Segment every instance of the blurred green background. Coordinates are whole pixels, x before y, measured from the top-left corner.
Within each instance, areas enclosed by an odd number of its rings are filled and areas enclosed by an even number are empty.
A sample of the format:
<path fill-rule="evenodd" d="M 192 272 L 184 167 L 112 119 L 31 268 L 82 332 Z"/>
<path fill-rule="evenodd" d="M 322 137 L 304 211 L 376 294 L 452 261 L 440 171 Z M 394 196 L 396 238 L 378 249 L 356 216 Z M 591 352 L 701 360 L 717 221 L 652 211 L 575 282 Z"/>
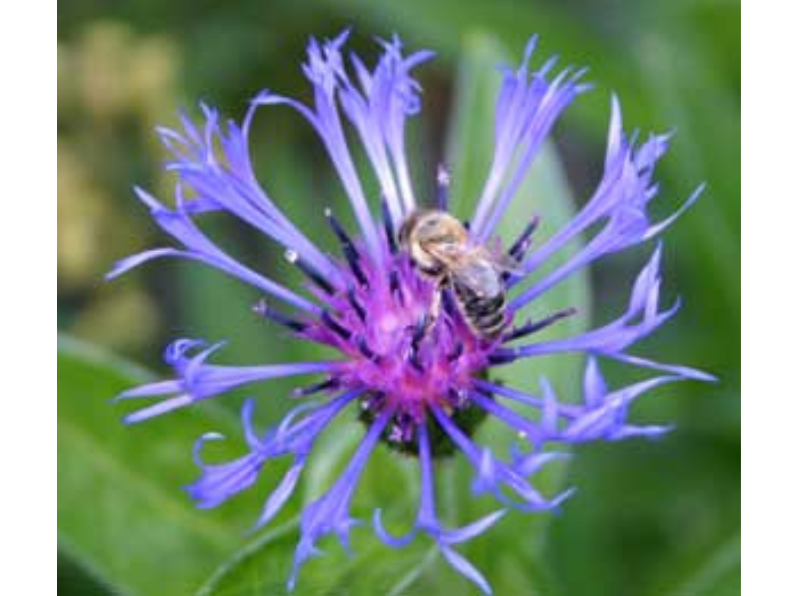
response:
<path fill-rule="evenodd" d="M 521 524 L 516 513 L 499 533 L 463 550 L 487 573 L 498 594 L 627 595 L 739 594 L 740 415 L 739 290 L 740 202 L 739 177 L 740 2 L 731 0 L 596 0 L 399 1 L 336 0 L 288 1 L 70 1 L 59 3 L 58 76 L 58 314 L 62 339 L 59 357 L 59 592 L 66 594 L 192 594 L 281 594 L 295 537 L 291 514 L 270 533 L 246 536 L 272 480 L 214 512 L 195 512 L 179 489 L 195 475 L 188 453 L 193 439 L 204 431 L 229 429 L 230 445 L 217 450 L 219 459 L 241 451 L 233 412 L 241 397 L 127 430 L 106 399 L 147 374 L 121 357 L 162 375 L 160 352 L 169 339 L 184 335 L 233 340 L 221 356 L 231 362 L 261 362 L 313 356 L 308 347 L 286 343 L 273 328 L 251 325 L 252 293 L 204 268 L 166 263 L 147 267 L 108 285 L 101 279 L 114 260 L 163 240 L 130 190 L 135 182 L 167 198 L 173 183 L 160 167 L 164 154 L 152 130 L 156 124 L 175 124 L 176 109 L 206 101 L 238 119 L 252 94 L 265 87 L 305 99 L 309 92 L 299 70 L 308 36 L 325 37 L 353 24 L 352 48 L 372 58 L 371 36 L 400 33 L 409 49 L 431 48 L 438 58 L 417 73 L 424 89 L 424 114 L 409 124 L 416 178 L 429 175 L 442 154 L 461 164 L 460 152 L 487 143 L 492 113 L 484 113 L 482 137 L 466 116 L 478 81 L 494 85 L 495 75 L 475 72 L 496 55 L 516 62 L 530 34 L 541 34 L 540 54 L 559 53 L 564 64 L 588 65 L 596 90 L 578 100 L 555 130 L 555 145 L 575 201 L 585 200 L 599 177 L 611 89 L 620 94 L 628 128 L 677 131 L 671 152 L 661 163 L 659 213 L 668 212 L 704 179 L 709 190 L 666 236 L 666 298 L 682 295 L 685 305 L 676 320 L 642 346 L 642 353 L 704 368 L 720 377 L 718 385 L 682 384 L 639 402 L 636 419 L 676 422 L 677 431 L 661 441 L 584 446 L 564 474 L 547 481 L 572 483 L 580 488 L 559 517 Z M 276 111 L 261 114 L 251 143 L 267 191 L 302 225 L 328 240 L 318 214 L 321 205 L 343 203 L 319 144 L 300 119 Z M 475 593 L 426 548 L 400 553 L 367 546 L 352 563 L 335 555 L 315 563 L 297 594 L 390 594 Z M 594 322 L 602 322 L 622 309 L 630 281 L 646 253 L 637 251 L 601 262 L 569 297 L 590 291 Z M 289 279 L 275 247 L 223 220 L 211 224 L 222 245 Z M 345 449 L 329 440 L 329 457 L 308 480 L 308 495 L 327 480 Z M 284 411 L 289 383 L 269 383 L 271 399 L 260 406 L 263 421 Z M 373 480 L 367 496 L 412 510 L 411 489 L 399 498 Z M 630 378 L 627 371 L 610 367 L 610 379 L 618 384 Z M 448 490 L 448 505 L 460 512 L 459 496 Z M 412 473 L 411 462 L 396 462 L 397 474 Z"/>

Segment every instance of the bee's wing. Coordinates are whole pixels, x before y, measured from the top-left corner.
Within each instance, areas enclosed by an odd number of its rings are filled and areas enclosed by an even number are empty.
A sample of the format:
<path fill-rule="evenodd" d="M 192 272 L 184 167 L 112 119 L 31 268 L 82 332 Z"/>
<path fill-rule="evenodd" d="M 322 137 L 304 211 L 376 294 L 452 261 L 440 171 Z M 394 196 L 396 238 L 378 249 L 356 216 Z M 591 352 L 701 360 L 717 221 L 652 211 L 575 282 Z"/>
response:
<path fill-rule="evenodd" d="M 471 257 L 471 252 L 462 244 L 452 242 L 448 243 L 440 243 L 428 243 L 423 245 L 423 249 L 446 266 L 449 268 L 454 268 L 459 267 L 466 263 Z"/>
<path fill-rule="evenodd" d="M 496 246 L 481 246 L 477 248 L 477 254 L 480 258 L 488 261 L 493 267 L 501 272 L 508 273 L 519 274 L 523 273 L 523 269 L 521 263 L 509 255 L 503 252 Z"/>
<path fill-rule="evenodd" d="M 479 297 L 494 297 L 504 292 L 500 272 L 489 259 L 482 258 L 470 254 L 458 267 L 449 268 L 453 284 Z"/>
<path fill-rule="evenodd" d="M 502 253 L 496 253 L 491 252 L 490 259 L 493 265 L 501 271 L 506 273 L 517 274 L 525 274 L 521 263 L 508 254 Z"/>
<path fill-rule="evenodd" d="M 424 249 L 451 270 L 456 270 L 469 268 L 476 269 L 472 264 L 479 263 L 487 264 L 491 268 L 499 272 L 523 274 L 522 264 L 509 255 L 498 251 L 489 246 L 479 246 L 473 247 L 455 243 L 435 243 L 424 246 Z"/>

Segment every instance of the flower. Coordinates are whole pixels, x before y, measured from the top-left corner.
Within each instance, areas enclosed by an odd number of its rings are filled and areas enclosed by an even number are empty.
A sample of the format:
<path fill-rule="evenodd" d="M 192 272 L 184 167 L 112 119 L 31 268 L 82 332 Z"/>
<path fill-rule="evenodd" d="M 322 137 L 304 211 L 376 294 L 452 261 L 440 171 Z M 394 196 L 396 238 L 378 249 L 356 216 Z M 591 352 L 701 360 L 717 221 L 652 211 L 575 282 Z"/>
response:
<path fill-rule="evenodd" d="M 294 396 L 325 395 L 321 403 L 300 404 L 272 429 L 260 435 L 252 427 L 253 401 L 245 402 L 242 421 L 249 452 L 228 464 L 206 464 L 199 455 L 205 442 L 222 438 L 213 432 L 197 440 L 194 454 L 202 476 L 186 490 L 199 507 L 214 507 L 253 484 L 268 460 L 288 455 L 293 463 L 265 505 L 257 526 L 268 523 L 291 496 L 320 434 L 345 408 L 357 408 L 367 431 L 343 473 L 329 490 L 305 509 L 289 587 L 294 586 L 301 564 L 319 553 L 316 544 L 331 532 L 346 546 L 354 520 L 349 506 L 369 457 L 380 442 L 419 459 L 421 497 L 414 527 L 405 537 L 395 537 L 385 528 L 379 511 L 374 512 L 373 529 L 386 544 L 402 548 L 421 532 L 433 538 L 447 562 L 488 594 L 488 581 L 454 547 L 486 531 L 510 509 L 541 511 L 556 509 L 573 491 L 545 496 L 533 487 L 532 474 L 566 454 L 549 449 L 549 444 L 657 436 L 669 430 L 669 426 L 640 426 L 627 422 L 628 408 L 639 395 L 658 386 L 685 379 L 711 380 L 711 376 L 687 367 L 660 363 L 626 352 L 674 315 L 678 307 L 659 308 L 661 244 L 637 277 L 626 312 L 607 325 L 564 339 L 533 341 L 533 334 L 576 311 L 568 307 L 542 318 L 515 323 L 522 308 L 594 260 L 656 238 L 700 195 L 699 187 L 670 218 L 654 223 L 646 209 L 659 190 L 653 179 L 655 164 L 667 149 L 669 137 L 652 135 L 644 142 L 624 133 L 618 100 L 613 98 L 603 177 L 592 196 L 572 220 L 539 247 L 530 249 L 536 218 L 506 251 L 517 267 L 502 276 L 506 296 L 505 324 L 494 337 L 483 338 L 462 311 L 462 303 L 417 269 L 397 238 L 402 222 L 419 208 L 408 169 L 404 137 L 405 120 L 420 111 L 420 88 L 410 71 L 432 56 L 424 50 L 404 57 L 400 40 L 382 41 L 383 53 L 372 71 L 355 54 L 343 55 L 347 32 L 322 43 L 311 40 L 304 71 L 315 93 L 312 107 L 265 90 L 255 97 L 241 124 L 222 121 L 217 111 L 203 104 L 201 127 L 182 115 L 182 131 L 159 129 L 160 137 L 173 156 L 167 168 L 178 175 L 174 208 L 136 188 L 157 224 L 181 246 L 153 249 L 120 261 L 108 275 L 112 278 L 151 259 L 170 256 L 199 261 L 245 282 L 267 296 L 253 307 L 256 314 L 286 328 L 295 338 L 335 348 L 340 357 L 329 361 L 280 363 L 248 367 L 210 364 L 222 344 L 208 345 L 203 340 L 179 339 L 166 348 L 165 360 L 174 370 L 174 379 L 139 386 L 118 396 L 123 400 L 156 400 L 126 417 L 133 424 L 255 382 L 287 376 L 321 376 L 315 383 L 295 390 Z M 332 256 L 285 216 L 256 179 L 248 148 L 251 123 L 258 108 L 281 104 L 295 109 L 317 131 L 350 200 L 358 230 L 352 235 L 328 209 L 327 222 L 339 242 L 339 256 Z M 477 208 L 469 219 L 468 242 L 475 246 L 497 245 L 495 231 L 541 146 L 561 112 L 590 86 L 581 82 L 583 72 L 564 70 L 552 78 L 554 59 L 533 73 L 528 68 L 537 40 L 531 39 L 519 69 L 505 72 L 495 111 L 494 156 Z M 196 221 L 217 211 L 233 215 L 283 245 L 287 260 L 308 277 L 303 289 L 293 290 L 233 259 L 203 234 Z M 542 378 L 542 395 L 536 396 L 489 380 L 489 370 L 517 359 L 575 351 L 587 356 L 582 404 L 559 400 L 552 386 Z M 433 470 L 442 457 L 458 451 L 471 464 L 474 494 L 492 493 L 501 508 L 457 530 L 443 527 L 437 515 Z M 486 416 L 493 416 L 521 436 L 524 447 L 515 447 L 508 462 L 473 441 L 474 430 Z M 344 127 L 346 121 L 359 137 L 380 186 L 380 217 L 374 213 L 355 169 Z M 609 391 L 597 365 L 600 358 L 617 360 L 662 374 L 620 389 Z M 535 272 L 575 237 L 595 229 L 590 241 L 568 261 L 540 277 Z M 447 211 L 450 173 L 439 168 L 437 210 Z M 514 401 L 539 411 L 531 420 L 507 405 Z"/>

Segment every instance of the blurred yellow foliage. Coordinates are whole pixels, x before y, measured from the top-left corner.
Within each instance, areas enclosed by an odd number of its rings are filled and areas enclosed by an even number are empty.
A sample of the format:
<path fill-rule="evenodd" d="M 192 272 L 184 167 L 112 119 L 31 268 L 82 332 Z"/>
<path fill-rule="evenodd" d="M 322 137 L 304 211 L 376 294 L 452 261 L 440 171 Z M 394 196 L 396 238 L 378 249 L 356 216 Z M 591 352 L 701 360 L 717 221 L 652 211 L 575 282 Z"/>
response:
<path fill-rule="evenodd" d="M 106 286 L 99 290 L 87 306 L 80 313 L 72 323 L 70 331 L 77 336 L 88 338 L 111 348 L 128 352 L 146 351 L 157 333 L 160 319 L 156 304 L 146 291 L 132 284 L 124 283 L 117 287 Z"/>
<path fill-rule="evenodd" d="M 156 334 L 157 309 L 138 281 L 104 285 L 102 277 L 114 260 L 141 249 L 146 244 L 148 227 L 140 225 L 144 214 L 129 189 L 134 179 L 140 179 L 139 163 L 153 173 L 155 191 L 164 189 L 166 181 L 158 165 L 165 155 L 152 129 L 159 122 L 167 121 L 174 112 L 179 61 L 177 48 L 170 39 L 160 36 L 140 36 L 124 23 L 103 20 L 91 22 L 73 41 L 58 43 L 58 259 L 59 293 L 68 293 L 80 307 L 69 315 L 70 331 L 108 345 L 133 348 L 146 343 Z"/>
<path fill-rule="evenodd" d="M 59 50 L 59 61 L 64 65 L 59 71 L 59 89 L 63 86 L 63 95 L 72 95 L 71 101 L 60 105 L 78 105 L 93 119 L 111 121 L 132 115 L 136 116 L 144 127 L 172 108 L 178 63 L 177 49 L 168 38 L 157 36 L 137 36 L 124 24 L 104 21 L 92 23 L 75 45 Z"/>
<path fill-rule="evenodd" d="M 85 164 L 73 148 L 65 141 L 58 140 L 58 207 L 57 211 L 58 229 L 58 237 L 57 241 L 59 289 L 73 290 L 89 285 L 102 274 L 101 267 L 103 263 L 99 256 L 103 251 L 103 225 L 109 218 L 111 207 L 110 202 L 99 187 L 93 182 Z"/>

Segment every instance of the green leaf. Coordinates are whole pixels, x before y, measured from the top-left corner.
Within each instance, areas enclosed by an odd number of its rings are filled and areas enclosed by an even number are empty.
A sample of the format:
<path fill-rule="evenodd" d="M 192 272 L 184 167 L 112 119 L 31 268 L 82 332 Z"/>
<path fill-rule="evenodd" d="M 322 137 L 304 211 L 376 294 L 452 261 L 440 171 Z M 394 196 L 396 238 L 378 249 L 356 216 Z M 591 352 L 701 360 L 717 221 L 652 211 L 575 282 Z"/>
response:
<path fill-rule="evenodd" d="M 676 129 L 670 152 L 662 162 L 663 194 L 659 201 L 669 207 L 687 196 L 698 182 L 705 181 L 708 186 L 697 204 L 665 235 L 669 252 L 680 269 L 679 279 L 688 302 L 683 314 L 685 330 L 711 327 L 723 329 L 721 334 L 689 333 L 690 337 L 678 341 L 677 356 L 684 347 L 688 362 L 710 369 L 725 381 L 739 366 L 740 277 L 738 273 L 740 242 L 740 151 L 739 100 L 729 84 L 705 57 L 699 46 L 701 34 L 690 28 L 685 30 L 647 32 L 638 44 L 633 56 L 647 95 L 647 102 L 655 121 Z M 729 430 L 736 434 L 739 428 L 739 402 L 735 402 L 735 427 Z"/>
<path fill-rule="evenodd" d="M 65 552 L 63 548 L 59 545 L 57 564 L 58 594 L 62 596 L 106 596 L 113 593 L 112 588 L 97 577 L 84 565 L 79 564 Z"/>
<path fill-rule="evenodd" d="M 665 580 L 649 592 L 649 596 L 734 596 L 740 594 L 741 558 L 741 543 L 739 530 L 736 533 L 714 548 L 699 559 L 687 561 L 687 565 L 669 568 L 665 576 Z"/>
<path fill-rule="evenodd" d="M 150 378 L 144 371 L 75 340 L 59 337 L 58 367 L 58 524 L 59 552 L 118 593 L 157 595 L 185 594 L 196 588 L 204 576 L 237 548 L 271 486 L 266 479 L 253 490 L 212 511 L 197 511 L 180 487 L 196 479 L 198 471 L 190 456 L 193 442 L 206 431 L 219 431 L 231 438 L 208 447 L 207 459 L 225 461 L 243 453 L 238 420 L 220 408 L 202 404 L 134 427 L 125 427 L 119 420 L 129 405 L 108 403 L 117 393 Z"/>

